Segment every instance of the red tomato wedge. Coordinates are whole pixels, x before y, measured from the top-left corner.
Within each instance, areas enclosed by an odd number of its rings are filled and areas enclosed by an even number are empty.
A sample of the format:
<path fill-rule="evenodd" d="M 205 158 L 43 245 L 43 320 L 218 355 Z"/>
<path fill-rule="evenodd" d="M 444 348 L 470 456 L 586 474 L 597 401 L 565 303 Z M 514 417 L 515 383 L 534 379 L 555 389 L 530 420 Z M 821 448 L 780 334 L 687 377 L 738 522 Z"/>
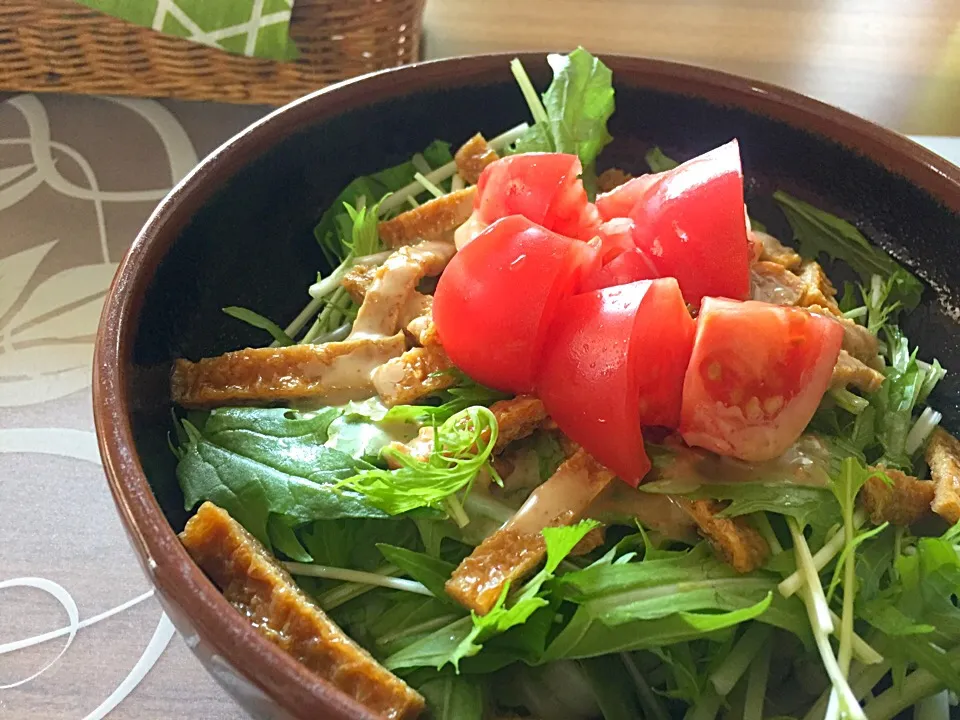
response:
<path fill-rule="evenodd" d="M 749 248 L 744 210 L 743 181 L 738 144 L 735 140 L 657 176 L 657 181 L 645 189 L 629 215 L 635 222 L 634 242 L 648 255 L 662 277 L 676 277 L 686 300 L 697 307 L 705 295 L 745 300 L 749 293 Z M 629 182 L 622 192 L 628 191 Z"/>
<path fill-rule="evenodd" d="M 638 248 L 634 248 L 617 256 L 607 264 L 597 270 L 583 281 L 583 292 L 630 283 L 641 280 L 649 280 L 658 278 L 659 274 L 650 259 Z"/>
<path fill-rule="evenodd" d="M 474 213 L 477 223 L 485 225 L 511 215 L 520 215 L 548 229 L 566 236 L 589 240 L 595 236 L 601 221 L 596 207 L 589 202 L 580 177 L 582 166 L 577 155 L 555 153 L 527 153 L 508 156 L 492 163 L 483 170 L 477 184 L 477 193 L 474 203 Z"/>
<path fill-rule="evenodd" d="M 675 426 L 679 413 L 684 369 L 692 347 L 694 325 L 674 279 L 637 282 L 573 296 L 561 302 L 547 344 L 537 390 L 547 410 L 563 431 L 630 485 L 636 485 L 651 467 L 643 447 L 642 424 L 665 424 Z"/>
<path fill-rule="evenodd" d="M 494 222 L 454 256 L 441 276 L 434 296 L 433 317 L 441 343 L 455 365 L 477 381 L 494 388 L 518 393 L 531 392 L 550 324 L 562 299 L 578 291 L 582 275 L 592 273 L 599 262 L 598 242 L 585 243 L 553 233 L 520 216 L 511 216 Z"/>
<path fill-rule="evenodd" d="M 599 226 L 597 234 L 601 241 L 601 261 L 604 265 L 621 254 L 636 247 L 633 239 L 634 225 L 633 221 L 625 217 L 619 217 L 606 222 Z"/>
<path fill-rule="evenodd" d="M 811 419 L 829 385 L 843 339 L 842 326 L 834 320 L 798 308 L 778 306 L 756 301 L 738 302 L 715 298 L 705 298 L 701 307 L 692 357 L 684 381 L 680 431 L 687 444 L 702 447 L 719 454 L 753 462 L 769 460 L 779 456 L 797 440 Z"/>
<path fill-rule="evenodd" d="M 598 195 L 596 199 L 596 206 L 601 217 L 605 222 L 617 218 L 628 217 L 635 206 L 640 202 L 647 191 L 661 179 L 662 174 L 647 174 L 632 179 L 608 192 Z"/>

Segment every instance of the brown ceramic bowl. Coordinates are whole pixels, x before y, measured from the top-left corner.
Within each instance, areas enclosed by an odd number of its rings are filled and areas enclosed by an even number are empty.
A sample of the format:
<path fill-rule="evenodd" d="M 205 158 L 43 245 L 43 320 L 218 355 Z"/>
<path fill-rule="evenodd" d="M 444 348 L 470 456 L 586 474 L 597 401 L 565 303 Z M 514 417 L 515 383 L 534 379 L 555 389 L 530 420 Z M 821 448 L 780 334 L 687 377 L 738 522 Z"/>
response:
<path fill-rule="evenodd" d="M 275 318 L 291 318 L 303 304 L 307 287 L 324 261 L 310 231 L 321 212 L 351 178 L 402 161 L 437 137 L 456 143 L 480 130 L 490 137 L 529 117 L 508 69 L 509 56 L 488 56 L 432 62 L 374 74 L 325 89 L 283 108 L 244 131 L 209 156 L 157 208 L 122 263 L 106 302 L 95 351 L 94 409 L 104 467 L 127 533 L 168 614 L 210 672 L 254 717 L 365 718 L 370 714 L 259 636 L 225 600 L 189 557 L 175 536 L 187 519 L 165 438 L 170 426 L 169 367 L 175 357 L 197 358 L 261 342 L 260 336 L 220 313 L 225 305 L 251 306 Z M 654 143 L 681 159 L 739 137 L 753 212 L 783 237 L 790 237 L 767 200 L 778 186 L 849 218 L 932 283 L 923 307 L 908 318 L 908 334 L 949 368 L 960 368 L 955 321 L 942 309 L 960 286 L 960 170 L 908 140 L 846 113 L 782 89 L 715 72 L 650 60 L 608 57 L 616 83 L 618 109 L 610 130 L 616 139 L 600 160 L 636 172 L 644 171 L 643 154 Z M 940 385 L 936 405 L 944 410 L 946 425 L 958 428 L 959 373 Z M 542 54 L 522 58 L 538 84 L 546 84 L 547 70 Z"/>

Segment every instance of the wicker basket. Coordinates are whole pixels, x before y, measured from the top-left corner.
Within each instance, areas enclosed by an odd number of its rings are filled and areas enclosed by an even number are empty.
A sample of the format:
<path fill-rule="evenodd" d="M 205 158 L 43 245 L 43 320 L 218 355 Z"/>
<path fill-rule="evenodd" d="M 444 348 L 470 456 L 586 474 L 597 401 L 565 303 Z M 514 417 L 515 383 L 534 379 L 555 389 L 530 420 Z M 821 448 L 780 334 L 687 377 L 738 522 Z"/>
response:
<path fill-rule="evenodd" d="M 418 60 L 424 0 L 296 0 L 290 30 L 301 54 L 295 62 L 279 62 L 236 55 L 124 22 L 68 0 L 0 0 L 0 90 L 65 92 L 89 94 L 128 95 L 280 105 L 330 83 L 375 70 Z"/>

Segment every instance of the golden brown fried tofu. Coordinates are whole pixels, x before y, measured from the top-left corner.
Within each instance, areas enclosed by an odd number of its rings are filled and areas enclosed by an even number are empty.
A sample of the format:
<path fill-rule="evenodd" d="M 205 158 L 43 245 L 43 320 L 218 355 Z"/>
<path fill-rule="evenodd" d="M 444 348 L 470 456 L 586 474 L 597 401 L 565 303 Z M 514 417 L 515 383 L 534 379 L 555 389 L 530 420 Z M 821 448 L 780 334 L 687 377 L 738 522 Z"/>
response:
<path fill-rule="evenodd" d="M 391 255 L 375 272 L 373 281 L 367 289 L 353 325 L 350 338 L 382 336 L 395 333 L 399 328 L 401 314 L 420 280 L 426 276 L 439 275 L 456 252 L 452 243 L 440 241 L 426 241 L 415 245 L 403 246 Z"/>
<path fill-rule="evenodd" d="M 523 533 L 506 529 L 501 529 L 489 536 L 466 558 L 461 562 L 444 586 L 448 595 L 461 605 L 481 615 L 488 613 L 497 601 L 507 582 L 516 587 L 517 582 L 531 574 L 544 559 L 546 547 L 541 533 Z"/>
<path fill-rule="evenodd" d="M 836 388 L 854 387 L 866 393 L 872 393 L 879 389 L 884 379 L 882 374 L 851 355 L 845 350 L 841 349 L 833 373 L 831 381 L 831 387 Z"/>
<path fill-rule="evenodd" d="M 632 179 L 632 175 L 618 168 L 609 168 L 601 173 L 597 178 L 597 188 L 600 193 L 604 193 L 609 192 Z"/>
<path fill-rule="evenodd" d="M 880 367 L 878 358 L 879 350 L 879 343 L 877 338 L 865 327 L 858 324 L 850 319 L 838 316 L 831 310 L 818 305 L 810 305 L 806 309 L 811 312 L 832 318 L 842 326 L 844 333 L 842 344 L 842 349 L 846 350 L 851 356 L 872 368 Z"/>
<path fill-rule="evenodd" d="M 560 466 L 553 476 L 535 490 L 510 522 L 485 540 L 459 565 L 445 585 L 448 594 L 460 604 L 482 615 L 490 611 L 508 581 L 513 587 L 535 569 L 544 558 L 546 549 L 542 534 L 543 528 L 568 525 L 578 520 L 590 504 L 614 478 L 613 474 L 581 449 Z"/>
<path fill-rule="evenodd" d="M 767 542 L 745 517 L 717 517 L 725 505 L 714 500 L 705 499 L 693 500 L 680 499 L 681 504 L 696 523 L 700 532 L 708 541 L 720 557 L 738 572 L 747 573 L 757 569 L 765 563 L 770 552 Z"/>
<path fill-rule="evenodd" d="M 454 367 L 440 345 L 432 345 L 428 347 L 414 348 L 387 362 L 373 372 L 373 384 L 383 403 L 389 407 L 411 404 L 430 394 L 453 386 L 457 381 L 456 375 L 445 371 Z"/>
<path fill-rule="evenodd" d="M 895 525 L 908 526 L 918 521 L 930 513 L 935 494 L 935 483 L 906 475 L 900 471 L 881 467 L 876 469 L 882 471 L 890 481 L 889 483 L 879 476 L 870 477 L 864 485 L 858 497 L 870 516 L 871 523 L 877 525 L 887 522 Z"/>
<path fill-rule="evenodd" d="M 926 449 L 925 456 L 935 487 L 935 494 L 931 506 L 932 510 L 953 525 L 960 520 L 960 441 L 941 428 L 936 428 L 932 434 Z"/>
<path fill-rule="evenodd" d="M 476 184 L 482 171 L 489 165 L 499 159 L 497 153 L 490 147 L 482 134 L 478 133 L 461 146 L 454 158 L 460 175 L 469 184 Z"/>
<path fill-rule="evenodd" d="M 377 267 L 363 264 L 358 264 L 350 268 L 345 275 L 341 282 L 341 286 L 345 289 L 355 303 L 360 304 L 374 280 L 376 275 Z"/>
<path fill-rule="evenodd" d="M 428 201 L 418 207 L 404 212 L 391 219 L 379 223 L 378 228 L 381 239 L 389 246 L 395 248 L 416 243 L 422 240 L 452 240 L 452 232 L 469 218 L 472 211 L 476 188 L 471 186 Z"/>
<path fill-rule="evenodd" d="M 546 418 L 546 412 L 541 400 L 532 396 L 522 395 L 514 398 L 496 402 L 489 408 L 498 421 L 499 434 L 495 448 L 495 452 L 499 452 L 512 442 L 528 436 L 540 427 Z"/>
<path fill-rule="evenodd" d="M 802 262 L 801 256 L 792 249 L 784 245 L 776 238 L 766 233 L 754 230 L 751 234 L 751 240 L 760 246 L 759 257 L 760 261 L 769 261 L 780 265 L 789 270 L 795 270 L 799 268 Z"/>
<path fill-rule="evenodd" d="M 401 311 L 399 319 L 400 324 L 416 343 L 422 346 L 433 344 L 437 344 L 436 333 L 432 315 L 433 303 L 433 296 L 414 292 L 408 299 Z"/>
<path fill-rule="evenodd" d="M 751 290 L 751 299 L 784 306 L 794 306 L 798 304 L 805 290 L 805 285 L 797 276 L 781 264 L 770 261 L 759 261 L 752 264 L 750 268 Z"/>
<path fill-rule="evenodd" d="M 372 372 L 390 359 L 398 357 L 405 351 L 406 342 L 402 332 L 389 337 L 347 340 L 316 345 L 307 344 L 282 347 L 250 348 L 195 362 L 179 359 L 175 362 L 171 382 L 171 391 L 174 402 L 186 408 L 208 408 L 226 405 L 268 405 L 301 401 L 322 401 L 328 405 L 369 396 L 373 390 Z"/>
<path fill-rule="evenodd" d="M 425 704 L 421 696 L 380 664 L 341 630 L 296 584 L 287 572 L 269 552 L 223 509 L 206 501 L 188 522 L 180 538 L 191 556 L 223 593 L 225 598 L 247 619 L 260 634 L 295 658 L 313 672 L 381 717 L 398 720 L 411 720 L 419 716 Z"/>
<path fill-rule="evenodd" d="M 803 264 L 800 268 L 798 276 L 804 286 L 803 293 L 798 303 L 802 307 L 818 306 L 831 315 L 838 317 L 842 314 L 835 300 L 836 291 L 829 279 L 819 264 L 811 261 Z"/>

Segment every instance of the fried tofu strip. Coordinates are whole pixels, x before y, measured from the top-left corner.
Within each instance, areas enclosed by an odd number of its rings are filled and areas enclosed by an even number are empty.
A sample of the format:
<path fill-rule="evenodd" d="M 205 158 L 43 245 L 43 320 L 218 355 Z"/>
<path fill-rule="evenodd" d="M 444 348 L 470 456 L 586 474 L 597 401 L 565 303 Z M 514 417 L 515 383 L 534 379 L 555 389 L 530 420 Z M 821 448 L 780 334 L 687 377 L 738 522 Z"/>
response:
<path fill-rule="evenodd" d="M 722 503 L 710 499 L 692 500 L 677 498 L 681 505 L 696 523 L 700 532 L 708 541 L 720 557 L 738 572 L 747 573 L 759 568 L 765 563 L 770 553 L 770 549 L 767 543 L 757 530 L 743 517 L 726 518 L 717 516 L 724 507 Z"/>
<path fill-rule="evenodd" d="M 361 304 L 367 292 L 372 285 L 376 276 L 377 267 L 363 264 L 358 264 L 351 267 L 344 276 L 340 284 L 344 288 L 355 303 Z"/>
<path fill-rule="evenodd" d="M 180 538 L 191 556 L 223 593 L 226 599 L 244 616 L 262 636 L 288 653 L 321 678 L 329 682 L 380 717 L 399 720 L 411 720 L 419 716 L 426 704 L 421 696 L 380 664 L 350 638 L 298 587 L 290 576 L 269 552 L 223 509 L 206 501 L 188 522 Z"/>
<path fill-rule="evenodd" d="M 495 151 L 489 146 L 482 134 L 478 133 L 465 143 L 456 153 L 454 158 L 460 175 L 468 184 L 474 185 L 478 182 L 480 174 L 489 165 L 496 161 L 499 157 Z"/>
<path fill-rule="evenodd" d="M 436 342 L 436 334 L 433 325 L 432 313 L 433 297 L 413 290 L 409 295 L 400 310 L 398 316 L 399 326 L 405 329 L 419 345 L 426 345 Z M 375 281 L 377 268 L 364 265 L 356 265 L 348 271 L 341 282 L 341 286 L 345 288 L 355 303 L 361 304 L 367 292 Z"/>
<path fill-rule="evenodd" d="M 465 607 L 483 615 L 490 611 L 508 582 L 514 587 L 543 561 L 546 551 L 542 528 L 567 525 L 577 521 L 596 496 L 614 479 L 614 474 L 601 465 L 582 449 L 559 466 L 555 474 L 534 491 L 510 522 L 486 539 L 459 565 L 445 585 L 448 595 Z"/>
<path fill-rule="evenodd" d="M 778 239 L 766 233 L 754 230 L 750 233 L 752 241 L 760 246 L 759 259 L 763 261 L 769 261 L 780 265 L 789 270 L 795 270 L 799 268 L 802 262 L 801 256 L 792 249 L 781 244 Z"/>
<path fill-rule="evenodd" d="M 413 294 L 418 283 L 425 276 L 439 275 L 456 252 L 453 243 L 439 241 L 426 241 L 419 244 L 401 247 L 395 252 L 377 269 L 372 282 L 366 292 L 354 323 L 350 338 L 381 336 L 397 332 L 402 310 Z"/>
<path fill-rule="evenodd" d="M 373 385 L 384 404 L 389 407 L 410 404 L 430 394 L 450 387 L 457 383 L 457 378 L 453 373 L 442 372 L 454 367 L 440 345 L 431 346 L 414 348 L 387 362 L 373 372 Z"/>
<path fill-rule="evenodd" d="M 537 397 L 523 395 L 513 398 L 496 402 L 489 407 L 497 420 L 499 433 L 494 452 L 499 453 L 511 443 L 530 435 L 541 426 L 546 419 L 546 411 L 542 403 Z"/>
<path fill-rule="evenodd" d="M 752 264 L 750 269 L 751 289 L 751 299 L 786 306 L 797 306 L 805 290 L 805 286 L 801 279 L 783 265 L 772 261 L 761 260 Z"/>
<path fill-rule="evenodd" d="M 920 480 L 896 470 L 881 467 L 877 469 L 882 471 L 892 483 L 888 484 L 883 478 L 875 476 L 869 478 L 864 485 L 858 497 L 869 514 L 871 522 L 876 525 L 888 522 L 895 525 L 908 526 L 920 520 L 931 512 L 931 505 L 935 496 L 935 483 L 927 480 Z"/>
<path fill-rule="evenodd" d="M 798 306 L 805 307 L 818 306 L 828 314 L 838 318 L 842 314 L 835 299 L 836 291 L 820 265 L 816 262 L 811 261 L 802 264 L 798 276 L 804 287 Z"/>
<path fill-rule="evenodd" d="M 838 388 L 854 387 L 864 392 L 871 393 L 879 389 L 884 379 L 882 374 L 851 355 L 845 350 L 841 349 L 831 380 L 831 387 Z"/>
<path fill-rule="evenodd" d="M 931 506 L 933 511 L 953 525 L 960 520 L 960 441 L 941 428 L 935 428 L 925 451 L 925 458 L 930 468 L 931 477 L 935 485 L 935 494 Z"/>
<path fill-rule="evenodd" d="M 173 401 L 185 408 L 208 408 L 226 405 L 266 405 L 304 400 L 322 400 L 329 404 L 370 396 L 374 388 L 372 372 L 391 358 L 400 357 L 406 346 L 404 334 L 398 333 L 389 337 L 348 340 L 317 345 L 306 344 L 283 347 L 249 348 L 194 362 L 179 359 L 175 362 L 171 380 L 171 390 Z"/>
<path fill-rule="evenodd" d="M 604 193 L 609 192 L 632 179 L 632 175 L 618 168 L 613 167 L 603 171 L 597 178 L 597 187 L 600 193 Z"/>
<path fill-rule="evenodd" d="M 418 207 L 404 212 L 391 219 L 379 223 L 378 230 L 380 237 L 388 246 L 396 248 L 416 243 L 422 240 L 449 240 L 453 231 L 468 219 L 472 211 L 476 188 L 471 186 L 428 201 Z"/>

